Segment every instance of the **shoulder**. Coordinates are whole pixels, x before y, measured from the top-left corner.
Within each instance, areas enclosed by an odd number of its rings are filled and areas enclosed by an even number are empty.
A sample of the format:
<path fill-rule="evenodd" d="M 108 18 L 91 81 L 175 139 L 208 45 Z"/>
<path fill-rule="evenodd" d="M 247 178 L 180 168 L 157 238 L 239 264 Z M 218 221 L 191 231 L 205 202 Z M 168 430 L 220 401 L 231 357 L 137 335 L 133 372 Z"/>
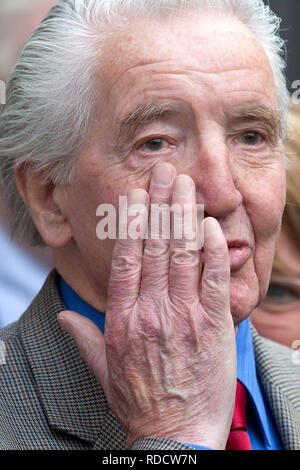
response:
<path fill-rule="evenodd" d="M 251 326 L 252 335 L 257 366 L 258 368 L 271 369 L 273 373 L 281 375 L 284 371 L 288 374 L 291 374 L 300 378 L 300 358 L 297 359 L 297 351 L 259 335 L 253 326 Z"/>
<path fill-rule="evenodd" d="M 7 449 L 45 448 L 45 438 L 49 433 L 47 420 L 43 412 L 38 385 L 30 358 L 31 353 L 40 358 L 39 349 L 42 345 L 47 343 L 47 336 L 43 341 L 42 336 L 37 334 L 43 329 L 42 325 L 47 316 L 46 309 L 52 316 L 52 297 L 48 295 L 49 287 L 54 281 L 53 273 L 31 305 L 18 321 L 0 329 L 0 449 Z M 46 366 L 41 357 L 39 366 L 42 373 Z M 48 331 L 47 325 L 44 330 Z"/>
<path fill-rule="evenodd" d="M 0 378 L 1 376 L 0 387 L 2 388 L 4 379 L 10 372 L 12 367 L 15 367 L 15 364 L 23 363 L 24 350 L 21 342 L 19 328 L 19 320 L 9 325 L 4 328 L 0 329 Z"/>
<path fill-rule="evenodd" d="M 19 449 L 18 429 L 20 429 L 20 423 L 30 409 L 33 402 L 37 403 L 37 396 L 31 374 L 30 367 L 25 354 L 19 332 L 19 321 L 0 330 L 0 449 Z"/>
<path fill-rule="evenodd" d="M 256 362 L 256 367 L 259 378 L 263 386 L 268 389 L 273 391 L 273 393 L 279 393 L 284 394 L 291 404 L 300 412 L 300 361 L 299 352 L 271 340 L 261 337 L 253 327 L 251 326 Z"/>

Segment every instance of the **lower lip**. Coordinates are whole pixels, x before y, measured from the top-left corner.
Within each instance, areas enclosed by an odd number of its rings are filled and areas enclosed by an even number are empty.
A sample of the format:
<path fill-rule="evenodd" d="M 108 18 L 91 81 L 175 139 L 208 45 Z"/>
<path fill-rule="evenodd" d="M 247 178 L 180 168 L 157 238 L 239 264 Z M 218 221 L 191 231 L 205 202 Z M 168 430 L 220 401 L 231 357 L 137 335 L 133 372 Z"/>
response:
<path fill-rule="evenodd" d="M 231 271 L 234 271 L 240 269 L 248 260 L 251 256 L 251 252 L 252 253 L 250 248 L 246 246 L 237 246 L 233 247 L 229 247 L 228 252 L 229 252 L 230 264 Z"/>

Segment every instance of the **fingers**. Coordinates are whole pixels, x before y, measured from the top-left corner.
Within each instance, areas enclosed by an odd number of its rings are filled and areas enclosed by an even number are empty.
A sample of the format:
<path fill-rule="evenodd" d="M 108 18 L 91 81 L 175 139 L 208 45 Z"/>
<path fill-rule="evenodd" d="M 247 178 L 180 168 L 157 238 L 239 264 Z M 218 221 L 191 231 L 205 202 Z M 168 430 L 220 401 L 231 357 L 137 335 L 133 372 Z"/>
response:
<path fill-rule="evenodd" d="M 150 202 L 150 211 L 149 218 L 148 237 L 145 242 L 143 261 L 141 291 L 154 294 L 168 292 L 169 276 L 169 254 L 170 232 L 170 205 L 172 196 L 173 182 L 176 175 L 176 171 L 174 166 L 168 163 L 162 163 L 155 166 L 153 172 L 149 190 Z"/>
<path fill-rule="evenodd" d="M 148 215 L 149 197 L 146 191 L 139 189 L 131 190 L 128 196 L 128 207 L 120 208 L 121 214 L 121 220 L 119 230 L 123 234 L 123 238 L 118 238 L 115 243 L 112 257 L 110 279 L 108 293 L 108 298 L 114 301 L 118 298 L 118 305 L 120 312 L 124 312 L 133 306 L 138 296 L 140 287 L 144 238 L 147 229 L 148 221 Z"/>
<path fill-rule="evenodd" d="M 230 313 L 230 263 L 227 242 L 220 226 L 216 219 L 209 217 L 204 220 L 204 251 L 205 261 L 201 285 L 201 292 L 200 296 L 202 305 L 208 314 L 216 316 L 223 315 L 227 312 Z"/>
<path fill-rule="evenodd" d="M 181 175 L 175 179 L 172 201 L 172 217 L 173 221 L 172 228 L 172 234 L 170 246 L 170 296 L 173 301 L 180 299 L 192 303 L 195 298 L 199 296 L 200 260 L 200 254 L 199 250 L 192 246 L 197 234 L 197 215 L 195 193 L 195 186 L 193 181 L 189 176 Z"/>
<path fill-rule="evenodd" d="M 81 355 L 105 390 L 107 382 L 107 367 L 105 349 L 105 342 L 104 337 L 99 329 L 92 321 L 81 315 L 71 311 L 64 311 L 59 313 L 58 317 L 58 321 L 63 329 L 74 339 L 74 341 L 78 348 Z"/>

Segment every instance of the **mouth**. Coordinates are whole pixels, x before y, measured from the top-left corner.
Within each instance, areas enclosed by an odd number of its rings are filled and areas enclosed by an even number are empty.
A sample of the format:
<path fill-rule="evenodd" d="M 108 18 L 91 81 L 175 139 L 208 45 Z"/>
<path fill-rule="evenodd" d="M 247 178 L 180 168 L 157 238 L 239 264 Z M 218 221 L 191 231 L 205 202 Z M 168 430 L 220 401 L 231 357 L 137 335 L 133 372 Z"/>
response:
<path fill-rule="evenodd" d="M 236 241 L 227 241 L 231 272 L 235 272 L 242 268 L 251 257 L 252 255 L 252 250 L 249 245 L 248 241 L 242 241 L 238 240 Z M 202 247 L 201 253 L 202 257 L 202 261 L 205 262 L 205 253 Z"/>
<path fill-rule="evenodd" d="M 237 241 L 227 241 L 229 255 L 231 272 L 237 271 L 242 268 L 252 255 L 252 251 L 247 241 L 242 241 L 237 240 Z"/>

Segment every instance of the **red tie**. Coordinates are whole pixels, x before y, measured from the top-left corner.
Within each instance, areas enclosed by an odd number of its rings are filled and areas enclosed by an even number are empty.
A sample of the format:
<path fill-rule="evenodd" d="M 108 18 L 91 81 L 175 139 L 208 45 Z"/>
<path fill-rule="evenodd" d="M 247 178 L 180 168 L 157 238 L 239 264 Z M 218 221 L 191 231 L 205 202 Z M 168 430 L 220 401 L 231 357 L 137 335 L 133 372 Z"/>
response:
<path fill-rule="evenodd" d="M 235 400 L 235 404 L 233 416 L 232 423 L 226 447 L 226 450 L 251 450 L 251 446 L 248 434 L 247 435 L 246 414 L 247 393 L 245 387 L 237 380 L 236 396 Z"/>

